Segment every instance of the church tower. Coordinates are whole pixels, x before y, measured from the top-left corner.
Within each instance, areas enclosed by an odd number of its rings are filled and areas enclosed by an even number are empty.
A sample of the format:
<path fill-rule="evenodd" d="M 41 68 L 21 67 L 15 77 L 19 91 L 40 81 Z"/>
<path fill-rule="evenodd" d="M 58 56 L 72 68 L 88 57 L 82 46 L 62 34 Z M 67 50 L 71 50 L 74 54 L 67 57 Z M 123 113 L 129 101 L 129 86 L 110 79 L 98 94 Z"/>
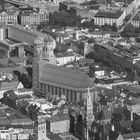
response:
<path fill-rule="evenodd" d="M 38 91 L 43 90 L 41 89 L 40 88 L 40 83 L 39 83 L 42 73 L 44 70 L 46 66 L 46 63 L 48 63 L 56 65 L 56 59 L 54 54 L 53 51 L 56 46 L 56 43 L 54 39 L 50 36 L 46 36 L 48 35 L 41 37 L 40 36 L 35 39 L 34 42 L 34 54 L 33 71 L 33 90 L 36 95 L 38 95 Z"/>
<path fill-rule="evenodd" d="M 55 49 L 56 45 L 56 43 L 54 39 L 50 36 L 46 36 L 44 39 L 44 60 L 45 58 L 48 62 L 48 63 L 56 65 L 56 58 L 53 51 Z"/>
<path fill-rule="evenodd" d="M 85 115 L 86 121 L 86 133 L 85 134 L 87 135 L 85 136 L 87 140 L 89 140 L 89 136 L 88 132 L 91 127 L 92 122 L 94 121 L 93 108 L 93 104 L 91 98 L 91 94 L 89 88 L 88 89 L 86 96 L 86 100 L 85 104 L 86 108 L 85 107 L 86 113 L 86 117 Z"/>
<path fill-rule="evenodd" d="M 39 76 L 39 69 L 41 62 L 43 59 L 43 51 L 44 43 L 43 38 L 39 38 L 39 37 L 35 39 L 34 42 L 34 53 L 33 68 L 33 89 L 35 92 L 38 86 Z"/>
<path fill-rule="evenodd" d="M 46 122 L 46 118 L 42 116 L 38 116 L 38 140 L 49 140 L 47 137 L 47 129 Z"/>

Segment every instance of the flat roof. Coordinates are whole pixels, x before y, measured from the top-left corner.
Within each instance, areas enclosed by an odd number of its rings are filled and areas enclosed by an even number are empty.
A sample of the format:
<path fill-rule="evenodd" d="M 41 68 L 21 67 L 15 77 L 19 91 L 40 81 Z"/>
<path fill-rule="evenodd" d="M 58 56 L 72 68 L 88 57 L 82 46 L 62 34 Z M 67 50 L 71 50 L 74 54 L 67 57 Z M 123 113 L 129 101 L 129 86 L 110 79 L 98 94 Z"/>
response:
<path fill-rule="evenodd" d="M 106 9 L 104 10 L 100 10 L 95 16 L 95 17 L 99 17 L 100 19 L 100 17 L 105 18 L 117 18 L 121 16 L 123 12 L 121 9 L 116 10 L 110 9 Z"/>

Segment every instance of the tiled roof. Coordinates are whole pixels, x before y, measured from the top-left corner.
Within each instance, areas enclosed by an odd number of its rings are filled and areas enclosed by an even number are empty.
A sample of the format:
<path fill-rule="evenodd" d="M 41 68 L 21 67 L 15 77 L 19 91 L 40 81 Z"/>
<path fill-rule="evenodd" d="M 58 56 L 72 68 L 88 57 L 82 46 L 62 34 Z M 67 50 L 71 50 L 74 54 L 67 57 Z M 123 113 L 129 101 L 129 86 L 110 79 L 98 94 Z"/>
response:
<path fill-rule="evenodd" d="M 101 12 L 101 10 L 94 16 L 97 17 L 101 18 L 99 17 L 104 18 L 117 18 L 121 16 L 123 12 L 124 11 L 118 10 L 116 12 L 112 11 L 106 11 L 102 10 Z"/>
<path fill-rule="evenodd" d="M 14 89 L 18 87 L 19 83 L 19 81 L 11 81 L 9 82 L 4 82 L 0 83 L 0 89 L 2 90 L 3 89 L 7 89 L 5 90 L 10 89 Z"/>
<path fill-rule="evenodd" d="M 33 122 L 30 118 L 24 118 L 20 119 L 14 119 L 11 121 L 11 125 L 14 124 L 18 124 L 30 122 L 30 123 Z"/>
<path fill-rule="evenodd" d="M 48 83 L 50 82 L 54 84 L 64 85 L 64 86 L 76 88 L 82 88 L 82 89 L 84 88 L 93 87 L 94 84 L 93 83 L 89 77 L 83 72 L 79 70 L 70 69 L 63 67 L 59 67 L 55 65 L 47 64 L 46 65 L 44 68 L 44 69 L 41 74 L 40 78 L 40 82 L 43 83 Z"/>
<path fill-rule="evenodd" d="M 47 133 L 47 137 L 51 140 L 64 140 L 56 134 L 50 134 L 52 133 L 48 134 Z"/>

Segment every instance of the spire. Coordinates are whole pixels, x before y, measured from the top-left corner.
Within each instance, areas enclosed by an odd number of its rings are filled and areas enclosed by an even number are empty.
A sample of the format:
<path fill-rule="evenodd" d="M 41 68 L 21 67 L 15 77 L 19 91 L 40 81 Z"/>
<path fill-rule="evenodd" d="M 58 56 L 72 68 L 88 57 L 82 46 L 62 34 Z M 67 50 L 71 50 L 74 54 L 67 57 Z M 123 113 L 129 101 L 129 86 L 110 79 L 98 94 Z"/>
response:
<path fill-rule="evenodd" d="M 88 133 L 92 123 L 94 121 L 93 110 L 93 103 L 92 103 L 90 90 L 88 87 L 86 97 L 86 126 L 87 124 L 86 133 L 86 139 L 89 140 L 89 133 Z"/>
<path fill-rule="evenodd" d="M 92 106 L 91 95 L 89 88 L 88 86 L 87 97 L 87 107 L 90 106 Z"/>
<path fill-rule="evenodd" d="M 92 116 L 93 114 L 93 105 L 91 99 L 91 94 L 89 89 L 88 87 L 87 92 L 86 102 L 87 112 L 87 116 L 91 114 Z"/>

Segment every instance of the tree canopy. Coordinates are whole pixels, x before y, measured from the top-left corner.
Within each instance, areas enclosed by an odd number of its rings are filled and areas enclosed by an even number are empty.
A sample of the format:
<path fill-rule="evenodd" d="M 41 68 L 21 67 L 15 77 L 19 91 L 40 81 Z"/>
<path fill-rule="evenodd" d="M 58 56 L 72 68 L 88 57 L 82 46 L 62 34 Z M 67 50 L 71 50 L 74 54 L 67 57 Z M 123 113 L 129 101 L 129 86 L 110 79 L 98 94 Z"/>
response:
<path fill-rule="evenodd" d="M 49 23 L 53 25 L 68 26 L 78 26 L 79 25 L 81 21 L 81 17 L 79 16 L 73 16 L 69 13 L 62 11 L 60 12 L 58 12 L 50 13 L 49 18 Z"/>

